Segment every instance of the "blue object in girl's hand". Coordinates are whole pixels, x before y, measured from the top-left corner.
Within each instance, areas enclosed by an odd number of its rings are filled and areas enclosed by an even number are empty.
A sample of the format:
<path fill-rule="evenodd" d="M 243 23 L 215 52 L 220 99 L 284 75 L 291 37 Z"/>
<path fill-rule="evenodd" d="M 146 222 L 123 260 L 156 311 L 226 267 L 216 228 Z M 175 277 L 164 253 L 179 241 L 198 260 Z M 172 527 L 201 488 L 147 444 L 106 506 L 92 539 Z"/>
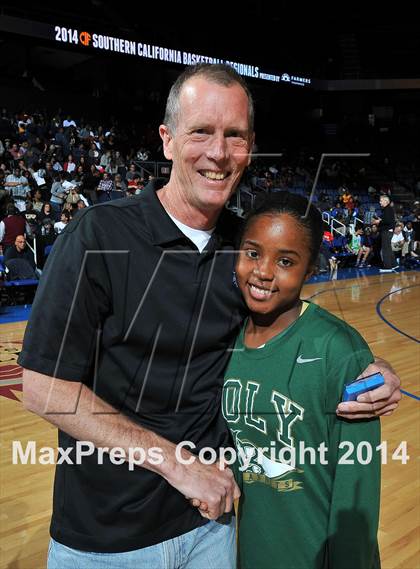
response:
<path fill-rule="evenodd" d="M 381 373 L 377 373 L 355 381 L 351 383 L 346 385 L 343 392 L 343 402 L 351 401 L 355 401 L 359 395 L 366 392 L 377 388 L 384 384 L 384 379 Z"/>

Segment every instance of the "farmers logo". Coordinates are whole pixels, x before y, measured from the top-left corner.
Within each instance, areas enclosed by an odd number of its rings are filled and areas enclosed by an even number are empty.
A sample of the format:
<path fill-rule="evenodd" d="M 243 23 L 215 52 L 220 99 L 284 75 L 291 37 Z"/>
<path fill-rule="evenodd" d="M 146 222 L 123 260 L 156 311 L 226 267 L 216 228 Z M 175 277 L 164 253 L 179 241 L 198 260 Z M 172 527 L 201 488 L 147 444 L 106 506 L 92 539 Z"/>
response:
<path fill-rule="evenodd" d="M 19 398 L 12 391 L 22 391 L 22 368 L 17 363 L 17 359 L 22 347 L 22 343 L 17 341 L 9 343 L 0 343 L 0 395 L 13 400 L 19 401 Z"/>

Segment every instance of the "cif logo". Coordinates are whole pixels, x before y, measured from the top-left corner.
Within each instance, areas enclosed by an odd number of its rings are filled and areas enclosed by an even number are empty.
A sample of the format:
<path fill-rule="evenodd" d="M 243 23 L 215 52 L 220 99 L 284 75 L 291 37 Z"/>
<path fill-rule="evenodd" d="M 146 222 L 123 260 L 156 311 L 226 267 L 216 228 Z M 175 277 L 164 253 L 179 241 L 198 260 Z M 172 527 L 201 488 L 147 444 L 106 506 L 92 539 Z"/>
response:
<path fill-rule="evenodd" d="M 285 73 L 283 73 L 281 77 L 281 80 L 286 82 L 290 82 L 290 78 L 289 74 Z"/>
<path fill-rule="evenodd" d="M 85 31 L 84 31 L 79 34 L 80 41 L 84 46 L 89 46 L 91 39 L 91 34 Z"/>

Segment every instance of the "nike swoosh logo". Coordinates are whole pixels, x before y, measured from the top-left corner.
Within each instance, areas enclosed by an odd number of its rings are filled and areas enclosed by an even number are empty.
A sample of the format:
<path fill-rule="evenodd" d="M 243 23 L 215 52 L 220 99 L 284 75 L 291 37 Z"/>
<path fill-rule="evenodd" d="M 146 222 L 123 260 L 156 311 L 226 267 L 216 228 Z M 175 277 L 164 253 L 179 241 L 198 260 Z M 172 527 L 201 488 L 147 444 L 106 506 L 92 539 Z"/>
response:
<path fill-rule="evenodd" d="M 302 357 L 300 354 L 296 360 L 296 362 L 300 364 L 303 363 L 314 362 L 312 361 L 322 360 L 322 358 L 311 358 L 307 359 L 303 358 Z"/>

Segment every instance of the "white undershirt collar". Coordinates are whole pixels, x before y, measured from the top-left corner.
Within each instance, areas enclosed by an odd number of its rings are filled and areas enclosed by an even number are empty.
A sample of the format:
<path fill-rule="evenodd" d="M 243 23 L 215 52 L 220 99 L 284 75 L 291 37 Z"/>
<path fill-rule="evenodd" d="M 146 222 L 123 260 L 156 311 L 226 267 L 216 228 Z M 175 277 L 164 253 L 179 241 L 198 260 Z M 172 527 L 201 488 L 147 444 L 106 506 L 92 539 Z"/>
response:
<path fill-rule="evenodd" d="M 185 235 L 195 244 L 198 249 L 200 253 L 204 250 L 208 243 L 215 229 L 215 227 L 208 230 L 202 230 L 194 228 L 184 224 L 170 214 L 166 210 L 166 212 L 171 219 L 184 235 Z"/>

